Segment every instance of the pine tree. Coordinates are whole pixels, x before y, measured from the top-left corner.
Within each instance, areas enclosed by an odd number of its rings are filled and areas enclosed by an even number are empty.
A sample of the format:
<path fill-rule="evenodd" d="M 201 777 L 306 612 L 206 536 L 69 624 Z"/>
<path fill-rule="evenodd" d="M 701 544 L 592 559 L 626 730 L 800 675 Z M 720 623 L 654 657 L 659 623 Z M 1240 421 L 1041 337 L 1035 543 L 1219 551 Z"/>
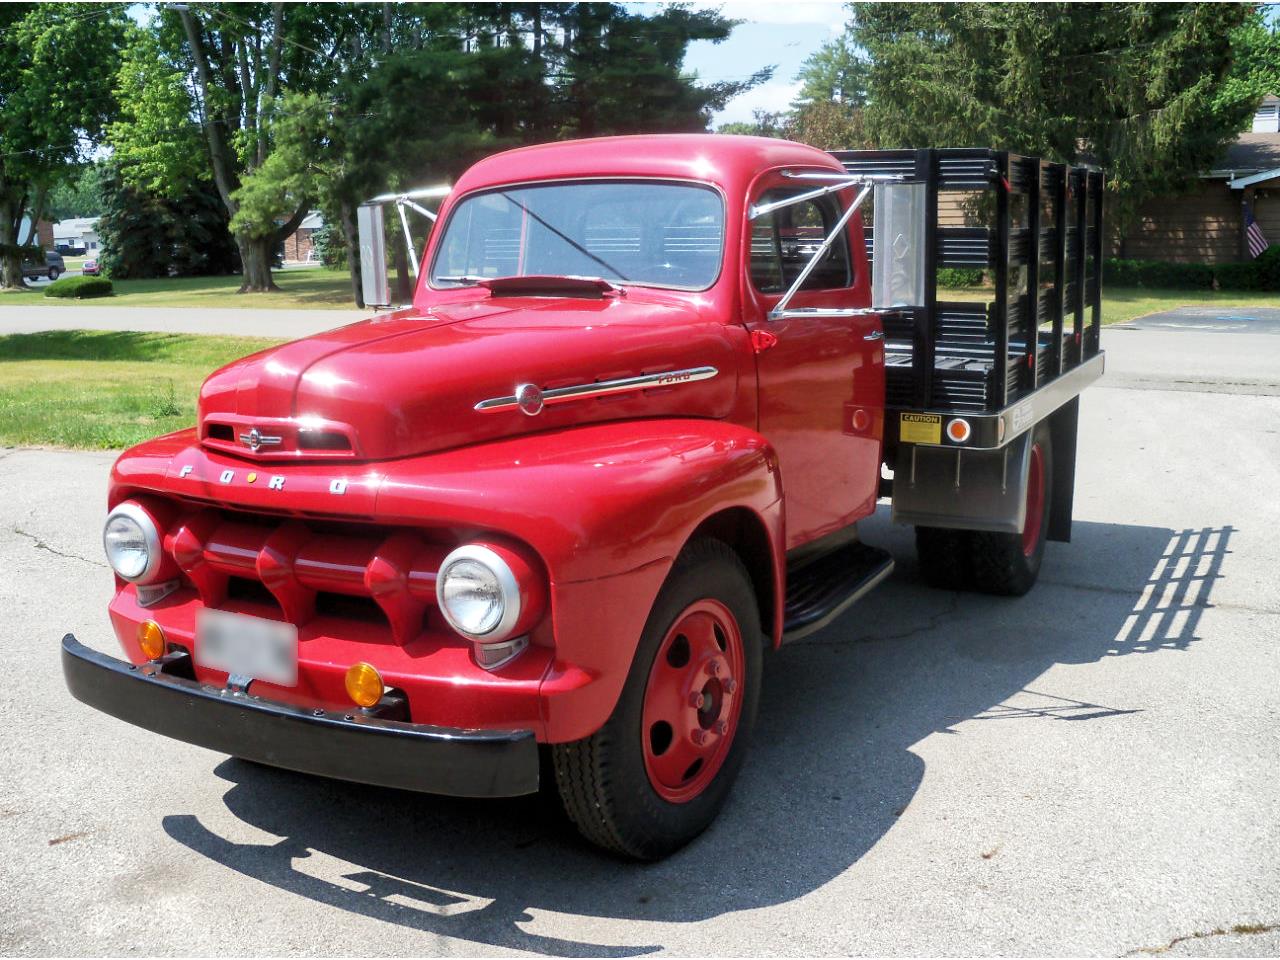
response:
<path fill-rule="evenodd" d="M 1251 16 L 1252 8 L 1243 4 L 1187 3 L 1076 4 L 1060 3 L 981 3 L 857 4 L 849 36 L 869 57 L 867 123 L 870 136 L 883 147 L 982 144 L 1061 161 L 1098 163 L 1107 170 L 1114 227 L 1120 227 L 1145 199 L 1184 187 L 1213 162 L 1243 126 L 1256 101 L 1245 95 L 1219 98 L 1233 63 L 1232 33 Z"/>

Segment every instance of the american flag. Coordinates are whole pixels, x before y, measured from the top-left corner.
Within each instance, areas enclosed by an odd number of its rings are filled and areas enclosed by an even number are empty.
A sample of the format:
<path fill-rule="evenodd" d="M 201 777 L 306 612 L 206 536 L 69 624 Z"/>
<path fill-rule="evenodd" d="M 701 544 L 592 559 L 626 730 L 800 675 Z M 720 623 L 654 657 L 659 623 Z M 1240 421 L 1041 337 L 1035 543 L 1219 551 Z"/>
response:
<path fill-rule="evenodd" d="M 1251 257 L 1256 258 L 1268 248 L 1269 244 L 1254 216 L 1251 207 L 1246 204 L 1245 209 L 1246 236 L 1248 249 Z"/>

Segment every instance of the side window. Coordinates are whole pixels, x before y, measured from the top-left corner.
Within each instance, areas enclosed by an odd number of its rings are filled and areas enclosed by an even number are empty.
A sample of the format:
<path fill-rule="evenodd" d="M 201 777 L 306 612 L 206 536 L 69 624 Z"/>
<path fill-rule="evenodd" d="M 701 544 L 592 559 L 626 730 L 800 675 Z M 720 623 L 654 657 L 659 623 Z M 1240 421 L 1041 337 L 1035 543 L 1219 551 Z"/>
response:
<path fill-rule="evenodd" d="M 783 207 L 753 221 L 751 227 L 750 275 L 753 283 L 762 293 L 781 293 L 790 287 L 839 219 L 840 211 L 832 198 L 822 197 Z M 803 290 L 836 289 L 849 287 L 853 281 L 846 235 L 843 231 L 806 280 Z M 759 203 L 771 202 L 802 192 L 797 190 L 773 190 L 762 196 Z"/>

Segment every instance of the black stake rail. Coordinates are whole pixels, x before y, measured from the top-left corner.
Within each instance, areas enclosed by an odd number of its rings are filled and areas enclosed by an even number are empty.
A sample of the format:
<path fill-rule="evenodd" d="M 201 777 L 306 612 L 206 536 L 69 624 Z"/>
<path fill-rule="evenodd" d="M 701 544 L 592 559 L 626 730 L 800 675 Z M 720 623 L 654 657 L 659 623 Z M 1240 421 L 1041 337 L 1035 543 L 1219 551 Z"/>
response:
<path fill-rule="evenodd" d="M 968 414 L 998 414 L 1095 357 L 1099 353 L 1101 314 L 1103 173 L 1096 170 L 981 148 L 929 148 L 925 149 L 832 151 L 851 174 L 892 174 L 925 186 L 925 302 L 886 320 L 886 367 L 889 410 Z M 993 297 L 986 303 L 938 301 L 937 270 L 946 267 L 985 268 L 993 284 Z M 959 193 L 971 194 L 987 223 L 982 226 L 945 226 L 939 224 L 939 203 Z M 891 416 L 888 440 L 896 440 L 898 418 Z M 867 256 L 872 254 L 874 223 L 867 230 Z"/>

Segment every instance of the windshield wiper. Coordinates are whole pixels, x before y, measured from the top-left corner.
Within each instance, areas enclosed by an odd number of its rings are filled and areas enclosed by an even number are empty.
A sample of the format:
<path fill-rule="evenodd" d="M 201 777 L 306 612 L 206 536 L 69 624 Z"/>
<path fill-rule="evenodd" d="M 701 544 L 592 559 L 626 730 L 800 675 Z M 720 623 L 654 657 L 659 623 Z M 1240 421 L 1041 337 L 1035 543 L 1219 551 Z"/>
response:
<path fill-rule="evenodd" d="M 446 275 L 433 277 L 433 281 L 442 282 L 456 283 L 467 286 L 473 286 L 486 279 L 493 279 L 477 276 L 467 275 Z"/>

